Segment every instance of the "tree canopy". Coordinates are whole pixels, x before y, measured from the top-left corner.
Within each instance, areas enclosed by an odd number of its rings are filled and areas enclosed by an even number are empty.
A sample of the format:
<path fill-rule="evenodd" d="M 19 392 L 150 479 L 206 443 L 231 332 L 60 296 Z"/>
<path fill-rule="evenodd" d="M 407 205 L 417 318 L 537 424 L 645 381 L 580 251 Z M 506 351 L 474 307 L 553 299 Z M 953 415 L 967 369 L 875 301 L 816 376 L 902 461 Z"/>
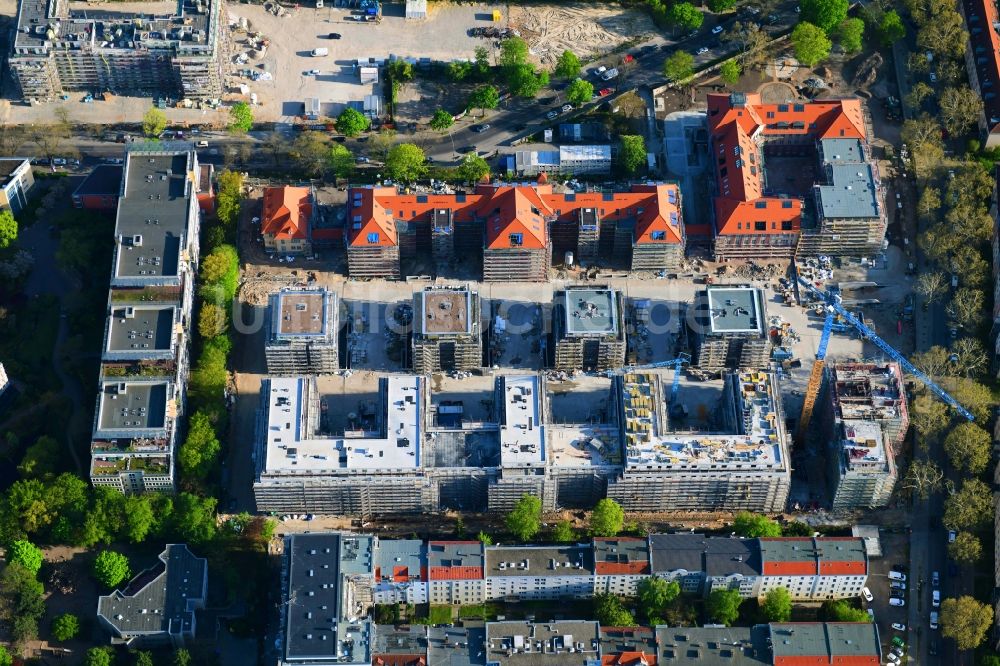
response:
<path fill-rule="evenodd" d="M 231 132 L 242 134 L 249 132 L 253 125 L 254 120 L 252 108 L 244 102 L 238 102 L 230 108 L 230 121 L 229 128 Z"/>
<path fill-rule="evenodd" d="M 558 77 L 569 79 L 578 76 L 581 70 L 581 63 L 578 57 L 572 51 L 564 50 L 557 60 L 554 72 Z"/>
<path fill-rule="evenodd" d="M 18 563 L 34 575 L 38 573 L 43 562 L 43 552 L 28 540 L 20 539 L 11 543 L 7 549 L 6 558 L 9 563 Z"/>
<path fill-rule="evenodd" d="M 160 136 L 166 128 L 167 124 L 167 119 L 165 113 L 154 107 L 148 110 L 143 117 L 142 128 L 144 135 L 149 138 L 156 138 Z"/>
<path fill-rule="evenodd" d="M 730 627 L 739 617 L 739 608 L 743 601 L 738 590 L 720 589 L 716 589 L 711 592 L 706 602 L 706 612 L 710 618 L 717 622 Z"/>
<path fill-rule="evenodd" d="M 692 75 L 694 71 L 694 57 L 689 53 L 683 50 L 676 50 L 665 61 L 663 67 L 663 73 L 665 77 L 672 81 L 683 81 Z"/>
<path fill-rule="evenodd" d="M 79 621 L 77 617 L 70 613 L 65 613 L 55 618 L 52 623 L 52 636 L 58 641 L 65 641 L 70 640 L 76 636 L 80 629 Z"/>
<path fill-rule="evenodd" d="M 768 592 L 760 603 L 760 611 L 764 618 L 769 622 L 786 622 L 790 620 L 792 608 L 791 596 L 788 590 L 783 587 L 776 587 Z"/>
<path fill-rule="evenodd" d="M 429 124 L 430 127 L 435 131 L 443 133 L 452 127 L 454 123 L 454 119 L 451 113 L 448 112 L 443 109 L 437 109 L 434 113 Z"/>
<path fill-rule="evenodd" d="M 553 528 L 552 535 L 553 540 L 560 543 L 569 543 L 575 540 L 576 535 L 571 522 L 565 519 L 556 523 Z"/>
<path fill-rule="evenodd" d="M 105 550 L 100 552 L 94 561 L 92 570 L 96 579 L 109 589 L 117 586 L 131 575 L 128 559 L 125 555 L 111 550 Z"/>
<path fill-rule="evenodd" d="M 942 636 L 954 639 L 959 650 L 969 650 L 977 648 L 983 641 L 993 623 L 994 612 L 990 605 L 982 603 L 970 596 L 964 596 L 957 598 L 948 598 L 941 601 L 940 624 Z"/>
<path fill-rule="evenodd" d="M 187 436 L 178 453 L 178 463 L 182 474 L 203 481 L 216 464 L 221 449 L 221 445 L 216 435 L 210 416 L 199 409 L 190 418 Z"/>
<path fill-rule="evenodd" d="M 619 164 L 624 171 L 629 174 L 635 173 L 642 165 L 646 163 L 646 146 L 642 135 L 622 135 L 620 138 L 620 144 L 618 160 Z"/>
<path fill-rule="evenodd" d="M 575 105 L 582 105 L 591 99 L 594 93 L 594 87 L 591 83 L 580 78 L 576 78 L 565 88 L 565 96 L 568 102 Z"/>
<path fill-rule="evenodd" d="M 468 153 L 462 159 L 456 170 L 458 176 L 464 181 L 475 183 L 479 181 L 490 173 L 490 168 L 486 160 L 473 153 Z"/>
<path fill-rule="evenodd" d="M 505 520 L 506 526 L 520 541 L 527 542 L 538 533 L 541 527 L 541 515 L 542 511 L 541 500 L 536 496 L 525 494 L 517 503 L 514 508 L 507 516 Z"/>
<path fill-rule="evenodd" d="M 668 581 L 657 576 L 649 576 L 640 581 L 637 587 L 637 597 L 640 608 L 648 620 L 662 617 L 668 604 L 676 599 L 681 594 L 680 584 L 676 581 Z"/>
<path fill-rule="evenodd" d="M 720 65 L 720 77 L 726 84 L 733 85 L 738 83 L 742 73 L 739 63 L 734 60 L 729 60 Z"/>
<path fill-rule="evenodd" d="M 335 128 L 342 134 L 349 137 L 354 137 L 369 129 L 371 123 L 369 118 L 352 107 L 347 107 L 338 116 L 335 123 Z"/>
<path fill-rule="evenodd" d="M 993 505 L 992 492 L 989 485 L 978 479 L 966 479 L 960 489 L 945 500 L 942 521 L 946 528 L 952 530 L 974 529 L 982 526 L 992 520 L 993 514 Z"/>
<path fill-rule="evenodd" d="M 100 647 L 93 647 L 88 649 L 85 655 L 84 666 L 112 666 L 114 655 L 110 647 L 102 646 Z"/>
<path fill-rule="evenodd" d="M 939 96 L 939 116 L 944 126 L 952 136 L 957 136 L 964 134 L 975 127 L 982 112 L 983 106 L 982 98 L 966 85 L 946 88 Z"/>
<path fill-rule="evenodd" d="M 45 607 L 43 598 L 44 590 L 42 583 L 37 580 L 34 574 L 17 562 L 11 562 L 0 573 L 0 618 L 8 629 L 10 639 L 14 644 L 33 639 L 38 636 L 38 622 L 45 613 Z"/>
<path fill-rule="evenodd" d="M 733 530 L 737 535 L 750 538 L 763 537 L 777 537 L 781 536 L 781 527 L 777 522 L 763 515 L 743 511 L 738 513 L 734 517 L 734 521 L 732 526 Z"/>
<path fill-rule="evenodd" d="M 822 608 L 825 620 L 831 622 L 870 622 L 870 617 L 864 609 L 858 608 L 851 605 L 845 600 L 831 600 L 823 603 Z"/>
<path fill-rule="evenodd" d="M 951 430 L 945 438 L 943 444 L 945 452 L 948 456 L 951 463 L 956 469 L 965 470 L 974 475 L 978 475 L 985 471 L 991 460 L 992 454 L 992 438 L 989 432 L 972 422 L 963 422 Z"/>
<path fill-rule="evenodd" d="M 837 29 L 837 33 L 840 44 L 846 53 L 856 53 L 862 50 L 865 25 L 863 20 L 859 18 L 847 18 L 840 23 Z"/>
<path fill-rule="evenodd" d="M 904 38 L 906 34 L 906 30 L 900 15 L 897 11 L 893 9 L 884 13 L 881 20 L 878 28 L 879 38 L 883 46 L 887 47 Z"/>
<path fill-rule="evenodd" d="M 794 48 L 795 56 L 800 62 L 808 67 L 813 67 L 827 58 L 833 44 L 822 29 L 808 22 L 804 21 L 798 24 L 791 33 L 791 40 Z"/>
<path fill-rule="evenodd" d="M 348 148 L 340 143 L 333 143 L 330 148 L 327 158 L 327 166 L 337 179 L 342 179 L 349 178 L 354 171 L 355 167 L 355 160 L 354 156 Z"/>
<path fill-rule="evenodd" d="M 621 531 L 624 525 L 624 511 L 620 505 L 612 499 L 605 498 L 598 501 L 591 514 L 590 521 L 590 531 L 592 535 L 602 537 L 614 537 Z"/>
<path fill-rule="evenodd" d="M 402 182 L 409 183 L 415 181 L 427 173 L 426 157 L 422 149 L 412 143 L 401 143 L 394 146 L 389 150 L 385 163 L 385 169 L 390 178 Z"/>
<path fill-rule="evenodd" d="M 680 1 L 682 2 L 674 2 L 670 7 L 667 14 L 668 21 L 674 26 L 685 32 L 690 32 L 698 29 L 702 26 L 704 19 L 704 14 L 694 5 L 689 2 Z"/>
<path fill-rule="evenodd" d="M 975 535 L 964 531 L 958 532 L 954 541 L 948 545 L 948 556 L 957 562 L 965 564 L 973 564 L 981 558 L 983 550 L 981 540 Z"/>
<path fill-rule="evenodd" d="M 0 249 L 5 249 L 11 246 L 16 240 L 18 236 L 18 224 L 13 216 L 12 212 L 8 209 L 2 209 L 0 212 Z"/>
<path fill-rule="evenodd" d="M 630 611 L 624 607 L 621 600 L 617 596 L 610 594 L 603 593 L 593 596 L 594 615 L 602 626 L 623 627 L 635 626 L 635 621 L 634 617 Z"/>
<path fill-rule="evenodd" d="M 846 19 L 849 6 L 849 0 L 801 0 L 800 4 L 802 20 L 811 24 L 829 34 Z"/>

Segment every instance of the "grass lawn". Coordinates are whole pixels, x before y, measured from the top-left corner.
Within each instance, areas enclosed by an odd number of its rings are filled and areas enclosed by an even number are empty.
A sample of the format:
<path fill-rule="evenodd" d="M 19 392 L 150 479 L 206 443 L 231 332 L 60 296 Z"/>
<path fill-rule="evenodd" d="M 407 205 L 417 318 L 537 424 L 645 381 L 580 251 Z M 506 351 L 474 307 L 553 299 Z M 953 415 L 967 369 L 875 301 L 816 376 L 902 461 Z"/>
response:
<path fill-rule="evenodd" d="M 428 624 L 448 624 L 453 622 L 452 611 L 452 607 L 448 605 L 431 605 L 429 609 L 428 620 Z"/>

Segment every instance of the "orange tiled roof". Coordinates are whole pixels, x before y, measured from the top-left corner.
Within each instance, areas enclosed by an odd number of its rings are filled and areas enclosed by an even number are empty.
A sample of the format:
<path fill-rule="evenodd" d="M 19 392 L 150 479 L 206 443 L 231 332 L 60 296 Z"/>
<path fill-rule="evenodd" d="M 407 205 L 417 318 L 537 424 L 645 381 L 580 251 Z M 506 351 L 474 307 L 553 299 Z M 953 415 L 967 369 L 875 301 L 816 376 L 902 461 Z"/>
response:
<path fill-rule="evenodd" d="M 263 196 L 263 207 L 261 227 L 262 234 L 272 236 L 277 240 L 304 239 L 308 238 L 308 225 L 312 211 L 311 194 L 309 188 L 284 186 L 265 189 Z"/>
<path fill-rule="evenodd" d="M 1000 11 L 993 0 L 963 0 L 960 4 L 969 33 L 970 47 L 975 54 L 976 76 L 979 91 L 981 92 L 988 129 L 992 133 L 1000 132 L 1000 35 L 994 27 L 1000 23 Z"/>
<path fill-rule="evenodd" d="M 744 105 L 734 105 L 729 94 L 708 94 L 708 123 L 713 142 L 710 157 L 715 165 L 718 191 L 714 204 L 717 235 L 750 234 L 797 233 L 801 227 L 802 205 L 800 200 L 763 196 L 763 162 L 757 139 L 761 136 L 808 135 L 818 139 L 835 138 L 852 138 L 866 141 L 864 117 L 860 99 L 821 100 L 805 103 L 763 104 L 758 93 L 746 93 Z"/>
<path fill-rule="evenodd" d="M 630 651 L 613 654 L 609 654 L 603 655 L 601 660 L 602 666 L 655 666 L 657 659 L 655 654 L 646 653 L 637 651 Z"/>

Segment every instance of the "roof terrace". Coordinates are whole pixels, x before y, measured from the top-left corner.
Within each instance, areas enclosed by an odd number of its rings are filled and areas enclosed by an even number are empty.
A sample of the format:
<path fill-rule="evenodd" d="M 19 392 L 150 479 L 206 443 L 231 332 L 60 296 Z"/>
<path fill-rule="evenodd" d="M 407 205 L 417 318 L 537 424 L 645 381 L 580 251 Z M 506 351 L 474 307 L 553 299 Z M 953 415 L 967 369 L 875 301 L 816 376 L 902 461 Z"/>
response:
<path fill-rule="evenodd" d="M 615 335 L 619 332 L 616 293 L 609 289 L 593 289 L 571 288 L 563 292 L 562 296 L 567 334 L 571 336 L 594 336 Z"/>

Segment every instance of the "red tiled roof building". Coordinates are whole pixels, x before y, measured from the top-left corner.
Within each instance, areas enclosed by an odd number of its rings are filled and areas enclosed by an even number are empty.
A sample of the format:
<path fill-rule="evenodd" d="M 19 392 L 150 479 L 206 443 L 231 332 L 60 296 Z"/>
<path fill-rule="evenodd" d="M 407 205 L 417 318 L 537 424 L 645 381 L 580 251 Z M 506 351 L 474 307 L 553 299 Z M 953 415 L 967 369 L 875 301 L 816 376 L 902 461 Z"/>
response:
<path fill-rule="evenodd" d="M 757 93 L 708 94 L 709 156 L 715 170 L 714 223 L 714 251 L 717 259 L 782 257 L 836 253 L 866 257 L 880 251 L 886 228 L 882 189 L 878 172 L 868 153 L 866 116 L 860 99 L 819 100 L 806 103 L 764 104 Z"/>
<path fill-rule="evenodd" d="M 311 254 L 310 228 L 314 206 L 311 188 L 303 187 L 284 186 L 267 188 L 263 192 L 263 204 L 261 218 L 261 232 L 267 251 L 283 254 Z"/>
<path fill-rule="evenodd" d="M 685 243 L 679 188 L 674 184 L 653 183 L 633 186 L 629 192 L 603 193 L 558 193 L 542 177 L 537 184 L 479 184 L 473 194 L 399 194 L 394 187 L 353 188 L 348 195 L 348 225 L 346 240 L 350 276 L 357 278 L 400 278 L 400 258 L 431 256 L 439 270 L 461 258 L 482 254 L 484 281 L 522 280 L 546 282 L 553 255 L 559 258 L 572 251 L 581 262 L 614 262 L 638 270 L 660 270 L 675 267 L 683 256 Z"/>

